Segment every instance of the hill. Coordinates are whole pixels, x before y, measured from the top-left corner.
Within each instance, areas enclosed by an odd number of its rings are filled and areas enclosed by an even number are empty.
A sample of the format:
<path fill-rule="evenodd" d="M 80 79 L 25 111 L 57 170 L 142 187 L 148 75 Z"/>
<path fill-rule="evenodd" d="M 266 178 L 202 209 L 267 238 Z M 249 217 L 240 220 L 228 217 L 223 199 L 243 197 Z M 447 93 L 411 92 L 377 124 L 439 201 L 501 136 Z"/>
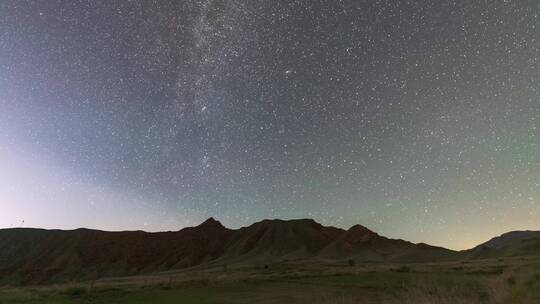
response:
<path fill-rule="evenodd" d="M 467 251 L 466 254 L 469 258 L 477 259 L 501 257 L 526 256 L 538 255 L 540 252 L 540 231 L 512 231 L 493 238 L 488 241 L 477 246 Z"/>
<path fill-rule="evenodd" d="M 355 225 L 334 240 L 320 252 L 320 256 L 331 259 L 352 259 L 360 261 L 383 262 L 421 262 L 445 260 L 458 257 L 458 253 L 444 248 L 432 246 L 425 244 L 416 244 L 406 241 L 386 238 L 360 225 Z"/>
<path fill-rule="evenodd" d="M 209 220 L 199 226 L 187 228 L 174 232 L 147 233 L 142 231 L 122 232 L 108 232 L 84 229 L 68 231 L 32 229 L 12 229 L 0 230 L 0 284 L 36 284 L 77 280 L 87 280 L 109 276 L 122 276 L 156 272 L 189 267 L 219 258 L 225 250 L 224 241 L 230 238 L 234 232 L 215 221 Z"/>
<path fill-rule="evenodd" d="M 310 219 L 288 220 L 264 220 L 239 229 L 228 229 L 211 217 L 200 225 L 173 232 L 150 233 L 139 231 L 111 232 L 83 229 L 68 231 L 18 228 L 0 230 L 0 285 L 44 284 L 97 279 L 101 278 L 148 274 L 176 270 L 219 265 L 253 265 L 289 261 L 311 260 L 316 261 L 345 261 L 350 259 L 360 262 L 429 262 L 526 254 L 538 252 L 540 248 L 540 237 L 538 232 L 520 232 L 510 233 L 489 241 L 468 251 L 458 252 L 439 247 L 386 238 L 360 225 L 356 225 L 347 230 L 322 225 Z"/>

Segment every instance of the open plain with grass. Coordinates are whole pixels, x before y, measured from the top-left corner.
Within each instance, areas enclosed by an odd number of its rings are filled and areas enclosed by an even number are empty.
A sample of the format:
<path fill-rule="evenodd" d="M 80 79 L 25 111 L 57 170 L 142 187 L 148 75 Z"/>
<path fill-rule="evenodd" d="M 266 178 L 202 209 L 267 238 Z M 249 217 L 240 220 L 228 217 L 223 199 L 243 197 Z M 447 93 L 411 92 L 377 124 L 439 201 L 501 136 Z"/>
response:
<path fill-rule="evenodd" d="M 290 304 L 301 303 L 419 303 L 540 303 L 540 259 L 536 257 L 513 258 L 459 261 L 439 263 L 393 264 L 372 263 L 324 262 L 297 263 L 291 262 L 263 265 L 245 265 L 241 267 L 215 267 L 211 269 L 163 273 L 123 278 L 112 278 L 86 282 L 42 286 L 6 287 L 0 289 L 0 304 L 101 303 L 105 304 L 196 303 L 286 303 Z"/>

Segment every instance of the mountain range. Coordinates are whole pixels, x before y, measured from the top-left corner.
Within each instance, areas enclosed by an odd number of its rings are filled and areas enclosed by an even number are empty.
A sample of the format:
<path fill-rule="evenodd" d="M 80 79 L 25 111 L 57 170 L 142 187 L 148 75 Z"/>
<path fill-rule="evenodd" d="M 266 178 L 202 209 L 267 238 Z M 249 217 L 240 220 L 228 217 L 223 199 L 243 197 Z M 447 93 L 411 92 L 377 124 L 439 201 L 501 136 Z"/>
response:
<path fill-rule="evenodd" d="M 465 259 L 476 259 L 526 255 L 538 255 L 540 251 L 540 231 L 517 231 L 504 234 L 469 250 L 455 251 L 422 243 L 416 244 L 403 240 L 386 238 L 360 225 L 356 225 L 347 230 L 322 225 L 310 219 L 288 220 L 264 220 L 239 229 L 229 229 L 211 217 L 199 226 L 185 228 L 175 232 L 163 232 L 151 233 L 140 231 L 110 232 L 96 230 L 80 229 L 66 231 L 23 228 L 0 229 L 0 285 L 43 284 L 96 279 L 100 278 L 148 274 L 176 270 L 227 265 L 249 265 L 268 264 L 286 261 L 344 261 L 393 263 L 402 262 L 435 262 Z"/>

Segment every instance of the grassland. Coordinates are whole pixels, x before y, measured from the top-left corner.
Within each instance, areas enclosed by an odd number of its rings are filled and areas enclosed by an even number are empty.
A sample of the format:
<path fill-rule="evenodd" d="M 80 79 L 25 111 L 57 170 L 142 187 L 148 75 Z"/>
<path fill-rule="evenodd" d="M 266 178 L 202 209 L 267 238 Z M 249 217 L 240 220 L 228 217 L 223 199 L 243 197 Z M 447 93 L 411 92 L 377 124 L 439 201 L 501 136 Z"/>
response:
<path fill-rule="evenodd" d="M 0 304 L 23 303 L 47 304 L 58 303 L 105 303 L 109 304 L 184 303 L 285 303 L 289 304 L 302 303 L 416 303 L 540 303 L 540 258 L 513 258 L 492 260 L 423 264 L 358 264 L 350 267 L 347 263 L 337 264 L 303 263 L 299 264 L 284 263 L 265 266 L 248 266 L 226 269 L 219 267 L 205 271 L 159 274 L 149 276 L 100 280 L 94 282 L 74 283 L 62 285 L 18 288 L 8 287 L 0 289 Z"/>

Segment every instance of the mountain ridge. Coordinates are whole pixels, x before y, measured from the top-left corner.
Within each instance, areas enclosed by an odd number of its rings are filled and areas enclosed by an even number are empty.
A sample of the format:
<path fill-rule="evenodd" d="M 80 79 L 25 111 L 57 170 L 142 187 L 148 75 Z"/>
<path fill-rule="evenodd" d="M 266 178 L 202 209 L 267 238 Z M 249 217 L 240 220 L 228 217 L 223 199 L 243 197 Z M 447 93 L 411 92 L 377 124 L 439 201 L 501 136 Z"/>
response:
<path fill-rule="evenodd" d="M 265 264 L 286 261 L 316 260 L 337 261 L 353 260 L 361 262 L 433 262 L 472 258 L 486 258 L 534 253 L 540 246 L 540 232 L 532 232 L 530 239 L 519 234 L 504 234 L 506 241 L 498 248 L 489 247 L 495 238 L 472 249 L 459 252 L 422 243 L 416 244 L 404 240 L 387 238 L 361 225 L 354 225 L 347 230 L 330 226 L 324 226 L 312 219 L 283 220 L 279 219 L 262 220 L 238 229 L 227 228 L 214 218 L 210 218 L 197 226 L 166 232 L 122 231 L 112 232 L 82 228 L 71 230 L 50 230 L 35 228 L 16 228 L 0 229 L 0 285 L 46 284 L 51 283 L 133 275 L 138 275 L 212 265 L 238 264 L 243 265 Z M 534 242 L 538 233 L 538 244 Z"/>

